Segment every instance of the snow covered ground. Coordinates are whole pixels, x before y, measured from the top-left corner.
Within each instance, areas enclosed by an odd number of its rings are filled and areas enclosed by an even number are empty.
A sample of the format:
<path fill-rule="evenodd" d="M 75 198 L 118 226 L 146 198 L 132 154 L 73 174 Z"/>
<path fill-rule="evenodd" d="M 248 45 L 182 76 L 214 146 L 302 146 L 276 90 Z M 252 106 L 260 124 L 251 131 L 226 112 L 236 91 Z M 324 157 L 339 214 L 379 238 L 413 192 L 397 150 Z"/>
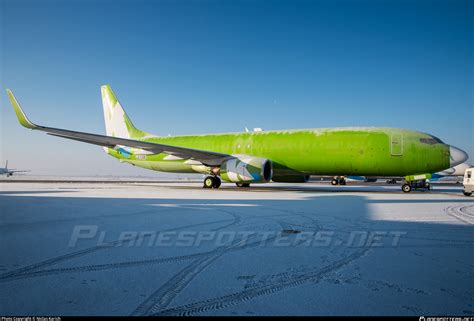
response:
<path fill-rule="evenodd" d="M 17 183 L 0 183 L 0 315 L 7 315 L 276 315 L 399 315 L 474 315 L 474 198 L 463 197 L 461 186 L 436 186 L 433 191 L 418 191 L 403 195 L 398 186 L 368 185 L 329 186 L 325 183 L 256 185 L 244 190 L 225 183 L 220 190 L 203 190 L 200 183 L 138 183 L 134 184 L 94 183 Z"/>

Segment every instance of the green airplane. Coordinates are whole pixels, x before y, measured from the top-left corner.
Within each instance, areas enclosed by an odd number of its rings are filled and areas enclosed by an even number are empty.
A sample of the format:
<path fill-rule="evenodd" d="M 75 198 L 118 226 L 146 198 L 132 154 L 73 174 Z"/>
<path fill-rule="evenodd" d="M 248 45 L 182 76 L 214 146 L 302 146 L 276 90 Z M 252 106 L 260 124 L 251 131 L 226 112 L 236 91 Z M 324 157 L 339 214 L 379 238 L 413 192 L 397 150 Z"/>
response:
<path fill-rule="evenodd" d="M 28 119 L 11 91 L 7 89 L 7 93 L 21 125 L 30 129 L 44 131 L 51 135 L 102 146 L 107 153 L 122 162 L 157 171 L 181 173 L 201 173 L 207 175 L 204 180 L 204 188 L 219 188 L 222 180 L 235 183 L 240 187 L 248 187 L 251 183 L 286 182 L 306 182 L 310 175 L 351 176 L 401 176 L 405 178 L 402 184 L 402 191 L 407 192 L 429 178 L 431 174 L 463 163 L 468 157 L 464 151 L 444 143 L 433 135 L 405 129 L 370 127 L 330 128 L 266 131 L 159 137 L 140 130 L 134 126 L 108 84 L 101 88 L 106 131 L 106 135 L 101 135 L 41 126 L 35 124 Z"/>

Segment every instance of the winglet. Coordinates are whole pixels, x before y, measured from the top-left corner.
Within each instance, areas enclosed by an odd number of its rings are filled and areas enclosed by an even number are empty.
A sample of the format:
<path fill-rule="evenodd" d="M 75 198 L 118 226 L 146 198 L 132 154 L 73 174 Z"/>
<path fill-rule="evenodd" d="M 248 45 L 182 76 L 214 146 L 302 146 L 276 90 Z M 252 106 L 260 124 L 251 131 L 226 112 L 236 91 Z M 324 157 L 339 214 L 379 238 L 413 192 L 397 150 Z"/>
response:
<path fill-rule="evenodd" d="M 18 102 L 14 96 L 11 90 L 7 89 L 7 93 L 18 119 L 21 125 L 27 128 L 34 129 L 38 127 L 38 126 L 31 122 L 27 117 L 21 108 Z"/>

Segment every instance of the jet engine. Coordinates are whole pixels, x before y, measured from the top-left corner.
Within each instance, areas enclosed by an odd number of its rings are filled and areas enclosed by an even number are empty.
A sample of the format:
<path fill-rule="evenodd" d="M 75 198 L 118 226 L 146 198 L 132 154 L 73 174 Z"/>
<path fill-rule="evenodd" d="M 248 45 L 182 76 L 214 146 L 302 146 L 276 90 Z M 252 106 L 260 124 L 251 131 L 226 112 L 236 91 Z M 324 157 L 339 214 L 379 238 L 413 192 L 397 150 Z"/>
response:
<path fill-rule="evenodd" d="M 272 179 L 273 173 L 273 166 L 270 160 L 264 158 L 242 155 L 235 158 L 229 159 L 222 164 L 220 168 L 220 177 L 225 181 L 237 183 L 267 183 Z"/>

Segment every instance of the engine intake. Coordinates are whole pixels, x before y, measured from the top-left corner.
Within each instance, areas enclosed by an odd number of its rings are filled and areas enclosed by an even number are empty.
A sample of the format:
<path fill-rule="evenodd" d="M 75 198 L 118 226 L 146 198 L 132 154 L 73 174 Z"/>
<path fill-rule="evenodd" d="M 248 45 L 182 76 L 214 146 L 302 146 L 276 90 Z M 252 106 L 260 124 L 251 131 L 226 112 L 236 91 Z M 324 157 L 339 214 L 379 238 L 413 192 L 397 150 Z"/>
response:
<path fill-rule="evenodd" d="M 242 155 L 225 161 L 221 166 L 220 171 L 220 175 L 223 180 L 236 183 L 267 183 L 272 179 L 273 173 L 273 166 L 270 160 L 263 158 Z"/>

